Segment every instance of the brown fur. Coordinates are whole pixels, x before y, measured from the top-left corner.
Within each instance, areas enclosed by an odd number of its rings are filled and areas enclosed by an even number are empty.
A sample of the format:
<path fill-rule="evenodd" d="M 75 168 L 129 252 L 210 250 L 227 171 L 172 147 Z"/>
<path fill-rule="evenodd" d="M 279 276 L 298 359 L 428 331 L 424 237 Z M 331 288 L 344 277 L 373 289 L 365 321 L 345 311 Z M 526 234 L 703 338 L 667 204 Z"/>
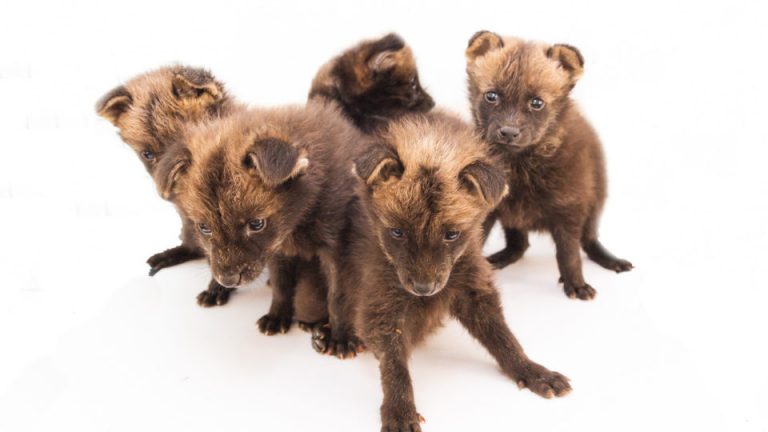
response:
<path fill-rule="evenodd" d="M 135 152 L 155 181 L 159 192 L 163 198 L 174 202 L 173 196 L 163 187 L 166 174 L 157 175 L 158 167 L 172 143 L 179 139 L 186 125 L 226 115 L 238 107 L 221 84 L 206 70 L 182 66 L 171 66 L 161 68 L 136 77 L 110 91 L 101 98 L 96 106 L 97 113 L 108 120 L 119 129 L 120 136 Z M 182 220 L 181 245 L 154 255 L 147 260 L 151 276 L 161 269 L 202 257 L 203 251 L 194 243 L 193 228 L 189 226 L 189 221 L 180 213 Z"/>
<path fill-rule="evenodd" d="M 309 99 L 330 101 L 339 105 L 343 112 L 357 127 L 366 132 L 372 132 L 382 127 L 390 120 L 411 112 L 427 112 L 435 105 L 431 96 L 421 87 L 414 57 L 411 50 L 397 34 L 389 34 L 379 39 L 364 41 L 345 51 L 321 67 L 314 79 L 309 94 Z"/>
<path fill-rule="evenodd" d="M 325 289 L 332 295 L 339 272 L 337 240 L 347 224 L 346 209 L 355 196 L 351 164 L 357 149 L 364 145 L 366 138 L 335 110 L 322 104 L 311 103 L 306 106 L 244 111 L 191 128 L 182 145 L 176 146 L 168 164 L 183 166 L 178 175 L 167 169 L 169 187 L 177 197 L 184 212 L 197 225 L 196 238 L 209 257 L 214 280 L 209 289 L 200 295 L 205 298 L 214 298 L 258 277 L 264 268 L 268 266 L 274 294 L 270 312 L 259 320 L 259 328 L 267 334 L 287 331 L 294 316 L 294 295 L 300 274 L 316 275 L 318 266 L 325 278 L 306 288 L 317 298 Z M 313 266 L 307 271 L 302 270 L 303 262 Z M 305 299 L 298 299 L 296 305 L 304 304 Z"/>
<path fill-rule="evenodd" d="M 502 37 L 490 32 L 479 32 L 472 37 L 466 52 L 470 103 L 477 131 L 490 143 L 494 152 L 504 161 L 510 192 L 485 224 L 486 235 L 497 218 L 502 223 L 507 243 L 506 248 L 488 258 L 497 269 L 519 260 L 528 246 L 528 232 L 536 229 L 551 232 L 557 248 L 557 260 L 566 295 L 583 299 L 592 299 L 596 292 L 583 278 L 579 250 L 580 245 L 590 258 L 605 268 L 620 272 L 630 270 L 633 264 L 613 256 L 598 240 L 597 224 L 606 196 L 607 185 L 602 147 L 595 132 L 570 99 L 569 93 L 583 72 L 583 59 L 579 51 L 568 45 L 549 45 Z M 537 97 L 544 105 L 536 110 Z"/>
<path fill-rule="evenodd" d="M 362 180 L 359 192 L 362 201 L 355 208 L 354 226 L 345 238 L 344 272 L 339 285 L 343 305 L 340 309 L 351 317 L 352 330 L 379 359 L 384 397 L 381 414 L 384 431 L 420 430 L 407 363 L 412 348 L 438 327 L 447 314 L 456 318 L 490 351 L 505 373 L 522 385 L 545 397 L 565 394 L 570 388 L 566 378 L 529 360 L 505 323 L 490 265 L 481 254 L 482 222 L 506 192 L 503 172 L 488 155 L 486 145 L 474 135 L 471 127 L 452 115 L 434 111 L 427 114 L 416 114 L 392 123 L 383 137 L 383 141 L 356 161 L 356 171 Z M 322 331 L 314 332 L 316 348 L 324 348 Z"/>

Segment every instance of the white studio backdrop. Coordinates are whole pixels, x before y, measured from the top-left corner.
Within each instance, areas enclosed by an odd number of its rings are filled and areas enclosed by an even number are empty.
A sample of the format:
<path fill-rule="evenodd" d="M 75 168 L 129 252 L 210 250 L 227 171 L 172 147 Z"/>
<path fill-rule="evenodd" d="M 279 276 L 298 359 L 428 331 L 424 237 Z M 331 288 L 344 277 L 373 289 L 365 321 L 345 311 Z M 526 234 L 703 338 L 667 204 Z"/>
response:
<path fill-rule="evenodd" d="M 614 431 L 667 430 L 768 431 L 765 269 L 768 215 L 766 162 L 768 107 L 765 1 L 691 2 L 383 2 L 92 2 L 61 1 L 0 3 L 0 254 L 0 430 L 268 430 L 378 430 L 381 394 L 376 360 L 369 354 L 346 362 L 315 355 L 302 331 L 271 338 L 259 334 L 253 323 L 267 308 L 269 295 L 262 278 L 221 308 L 203 311 L 193 300 L 210 276 L 204 261 L 190 263 L 147 277 L 146 257 L 177 243 L 178 219 L 172 207 L 157 196 L 149 176 L 109 123 L 95 115 L 92 107 L 101 95 L 135 74 L 174 62 L 207 67 L 240 99 L 253 105 L 303 103 L 315 70 L 333 55 L 359 40 L 398 31 L 414 49 L 422 82 L 438 103 L 468 117 L 463 52 L 469 37 L 479 29 L 578 46 L 586 60 L 585 73 L 573 94 L 600 134 L 607 154 L 610 191 L 601 230 L 605 245 L 637 266 L 629 274 L 615 275 L 587 262 L 584 275 L 600 293 L 591 304 L 566 299 L 558 285 L 554 248 L 548 236 L 535 236 L 524 260 L 498 273 L 507 320 L 532 358 L 573 378 L 574 392 L 562 400 L 542 400 L 502 376 L 489 356 L 456 323 L 450 323 L 414 353 L 411 365 L 418 409 L 427 419 L 425 431 L 479 430 Z M 486 250 L 501 247 L 501 233 L 495 230 Z"/>

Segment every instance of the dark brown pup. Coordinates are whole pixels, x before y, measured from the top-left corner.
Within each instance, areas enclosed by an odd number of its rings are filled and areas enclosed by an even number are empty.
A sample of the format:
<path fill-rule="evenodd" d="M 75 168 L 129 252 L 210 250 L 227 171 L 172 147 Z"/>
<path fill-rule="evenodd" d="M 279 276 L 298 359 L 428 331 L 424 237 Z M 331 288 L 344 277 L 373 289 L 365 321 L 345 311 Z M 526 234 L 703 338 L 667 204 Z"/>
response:
<path fill-rule="evenodd" d="M 383 126 L 390 120 L 411 112 L 427 112 L 435 105 L 430 95 L 421 87 L 414 57 L 411 50 L 399 35 L 393 33 L 376 40 L 363 41 L 334 58 L 320 68 L 313 81 L 309 94 L 309 99 L 329 100 L 338 104 L 345 115 L 359 128 L 365 132 L 369 133 Z"/>
<path fill-rule="evenodd" d="M 189 124 L 229 114 L 237 106 L 221 84 L 206 70 L 184 66 L 172 66 L 158 69 L 138 76 L 110 91 L 99 100 L 96 106 L 97 113 L 108 120 L 119 129 L 120 137 L 135 151 L 147 170 L 153 177 L 163 198 L 174 202 L 173 196 L 165 195 L 156 174 L 157 167 L 172 143 L 180 138 L 184 128 Z M 147 261 L 151 268 L 149 274 L 153 275 L 161 269 L 203 257 L 203 251 L 194 242 L 193 227 L 182 213 L 181 245 L 153 255 Z"/>
<path fill-rule="evenodd" d="M 338 273 L 338 240 L 347 223 L 346 209 L 354 197 L 354 179 L 351 169 L 353 157 L 366 138 L 334 108 L 321 104 L 311 103 L 306 106 L 243 111 L 191 127 L 182 145 L 175 146 L 172 153 L 164 162 L 174 167 L 163 170 L 167 177 L 165 183 L 196 228 L 196 239 L 209 258 L 213 277 L 208 290 L 200 294 L 201 299 L 215 299 L 255 279 L 268 266 L 273 294 L 271 309 L 258 322 L 261 331 L 270 334 L 288 331 L 294 316 L 294 295 L 300 274 L 317 274 L 319 269 L 324 278 L 307 286 L 309 291 L 334 293 Z M 308 272 L 301 268 L 307 266 L 315 266 Z"/>
<path fill-rule="evenodd" d="M 427 114 L 409 116 L 391 124 L 380 143 L 355 162 L 356 172 L 361 177 L 360 198 L 353 227 L 345 237 L 344 271 L 339 284 L 344 311 L 354 317 L 354 331 L 379 360 L 384 398 L 381 408 L 382 431 L 420 431 L 420 416 L 416 410 L 407 361 L 412 348 L 439 326 L 446 314 L 456 318 L 495 357 L 503 372 L 519 384 L 544 397 L 561 396 L 571 390 L 567 378 L 530 360 L 505 323 L 498 293 L 493 283 L 492 268 L 480 251 L 483 241 L 482 222 L 507 192 L 503 172 L 488 156 L 485 143 L 475 136 L 471 127 L 452 115 L 434 111 Z M 314 330 L 313 343 L 322 350 L 325 338 L 320 328 Z"/>
<path fill-rule="evenodd" d="M 579 247 L 583 248 L 589 258 L 605 268 L 619 272 L 634 268 L 629 261 L 615 257 L 598 240 L 598 222 L 606 197 L 607 184 L 603 152 L 597 135 L 569 97 L 570 92 L 583 72 L 583 58 L 576 48 L 566 45 L 548 45 L 503 37 L 483 30 L 471 37 L 466 53 L 470 103 L 476 129 L 492 147 L 493 152 L 504 162 L 510 192 L 485 223 L 486 236 L 497 218 L 501 223 L 506 237 L 506 247 L 488 258 L 495 268 L 502 268 L 520 259 L 528 246 L 528 232 L 534 230 L 548 231 L 554 239 L 561 281 L 568 297 L 586 300 L 594 298 L 596 291 L 584 281 Z"/>

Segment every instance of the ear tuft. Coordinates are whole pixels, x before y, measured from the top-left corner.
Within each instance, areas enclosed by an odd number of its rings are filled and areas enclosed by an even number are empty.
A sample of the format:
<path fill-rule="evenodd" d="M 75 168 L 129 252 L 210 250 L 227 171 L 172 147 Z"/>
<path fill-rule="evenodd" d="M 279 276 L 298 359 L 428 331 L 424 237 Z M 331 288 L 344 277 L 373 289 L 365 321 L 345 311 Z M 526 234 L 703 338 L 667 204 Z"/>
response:
<path fill-rule="evenodd" d="M 546 53 L 547 57 L 559 63 L 559 65 L 568 75 L 572 84 L 575 84 L 577 80 L 581 77 L 584 67 L 584 59 L 578 49 L 572 46 L 564 44 L 555 44 L 547 49 Z"/>
<path fill-rule="evenodd" d="M 465 55 L 468 60 L 473 60 L 479 57 L 483 56 L 489 52 L 503 47 L 504 45 L 503 39 L 498 34 L 488 31 L 483 30 L 475 33 L 469 40 L 467 48 L 465 51 Z"/>
<path fill-rule="evenodd" d="M 354 171 L 368 186 L 375 186 L 394 178 L 399 178 L 403 175 L 404 168 L 398 157 L 393 151 L 383 144 L 375 145 L 361 157 L 356 160 L 354 166 Z"/>
<path fill-rule="evenodd" d="M 268 185 L 276 186 L 303 174 L 309 166 L 309 160 L 304 153 L 286 141 L 276 138 L 258 139 L 248 152 L 244 160 L 244 165 L 255 173 Z"/>
<path fill-rule="evenodd" d="M 477 161 L 468 165 L 460 172 L 459 176 L 462 187 L 468 192 L 483 200 L 491 207 L 495 207 L 499 202 L 508 192 L 508 187 L 504 176 L 502 170 L 497 167 L 482 161 Z"/>
<path fill-rule="evenodd" d="M 172 85 L 174 95 L 180 99 L 197 99 L 203 97 L 208 97 L 214 100 L 220 100 L 223 96 L 222 89 L 209 72 L 203 69 L 183 67 L 174 75 Z"/>
<path fill-rule="evenodd" d="M 171 200 L 175 194 L 178 181 L 186 171 L 190 162 L 187 158 L 182 159 L 162 158 L 156 169 L 154 176 L 156 180 L 158 191 L 162 198 L 166 200 Z"/>
<path fill-rule="evenodd" d="M 110 121 L 113 125 L 117 126 L 118 119 L 129 109 L 132 103 L 132 97 L 129 91 L 123 86 L 118 86 L 103 96 L 96 104 L 96 113 Z"/>

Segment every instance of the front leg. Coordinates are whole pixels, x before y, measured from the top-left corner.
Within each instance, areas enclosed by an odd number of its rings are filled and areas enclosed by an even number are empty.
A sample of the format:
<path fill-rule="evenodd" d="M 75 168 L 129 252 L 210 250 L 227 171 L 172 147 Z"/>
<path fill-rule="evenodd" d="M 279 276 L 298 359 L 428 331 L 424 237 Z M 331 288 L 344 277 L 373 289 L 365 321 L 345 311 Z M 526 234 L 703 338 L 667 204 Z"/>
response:
<path fill-rule="evenodd" d="M 147 261 L 150 267 L 149 276 L 153 276 L 162 269 L 184 263 L 188 261 L 203 258 L 205 254 L 196 247 L 183 244 L 166 250 L 153 255 Z"/>
<path fill-rule="evenodd" d="M 182 229 L 180 235 L 182 243 L 178 246 L 153 255 L 147 261 L 150 267 L 149 276 L 153 276 L 162 269 L 174 266 L 192 260 L 205 257 L 204 251 L 195 243 L 195 234 L 196 228 L 195 224 L 185 217 L 182 217 Z"/>
<path fill-rule="evenodd" d="M 504 249 L 495 253 L 488 257 L 488 260 L 495 269 L 501 269 L 517 261 L 521 258 L 529 246 L 528 237 L 528 232 L 514 228 L 504 227 L 505 243 Z"/>
<path fill-rule="evenodd" d="M 272 301 L 269 312 L 257 321 L 257 325 L 260 331 L 267 335 L 273 335 L 279 333 L 286 333 L 290 328 L 292 323 L 294 312 L 294 300 L 297 282 L 298 262 L 297 258 L 280 256 L 274 258 L 269 261 L 268 266 L 270 277 L 270 284 L 273 290 Z"/>
<path fill-rule="evenodd" d="M 451 307 L 451 312 L 461 323 L 489 352 L 496 360 L 504 373 L 511 377 L 522 388 L 527 387 L 533 392 L 543 397 L 563 396 L 571 390 L 568 378 L 559 373 L 550 370 L 530 360 L 524 352 L 521 346 L 508 327 L 503 317 L 498 294 L 494 287 L 490 286 L 483 289 L 466 288 L 464 292 L 455 298 Z"/>
<path fill-rule="evenodd" d="M 234 292 L 236 288 L 230 288 L 220 285 L 216 280 L 212 278 L 206 291 L 201 292 L 197 297 L 197 304 L 203 307 L 208 307 L 227 304 L 227 303 L 232 292 Z"/>
<path fill-rule="evenodd" d="M 315 326 L 312 332 L 312 346 L 318 352 L 336 356 L 341 359 L 356 357 L 357 353 L 362 352 L 365 348 L 361 340 L 355 335 L 353 323 L 351 299 L 349 295 L 351 288 L 341 286 L 341 277 L 338 266 L 339 258 L 334 252 L 325 250 L 318 254 L 322 271 L 326 279 L 328 293 L 327 300 L 329 321 Z M 345 278 L 343 283 L 348 283 L 347 278 Z"/>
<path fill-rule="evenodd" d="M 404 344 L 390 344 L 390 347 L 379 356 L 379 362 L 382 386 L 384 398 L 380 409 L 382 425 L 381 432 L 416 432 L 421 431 L 420 423 L 424 421 L 423 417 L 416 411 L 412 385 L 407 363 L 407 356 L 404 352 Z"/>
<path fill-rule="evenodd" d="M 595 289 L 585 282 L 582 272 L 582 267 L 580 251 L 580 240 L 581 234 L 579 228 L 581 224 L 562 223 L 562 225 L 554 226 L 550 231 L 556 246 L 556 253 L 557 261 L 560 273 L 560 279 L 564 285 L 564 291 L 569 298 L 577 298 L 581 300 L 592 300 L 597 294 Z"/>

